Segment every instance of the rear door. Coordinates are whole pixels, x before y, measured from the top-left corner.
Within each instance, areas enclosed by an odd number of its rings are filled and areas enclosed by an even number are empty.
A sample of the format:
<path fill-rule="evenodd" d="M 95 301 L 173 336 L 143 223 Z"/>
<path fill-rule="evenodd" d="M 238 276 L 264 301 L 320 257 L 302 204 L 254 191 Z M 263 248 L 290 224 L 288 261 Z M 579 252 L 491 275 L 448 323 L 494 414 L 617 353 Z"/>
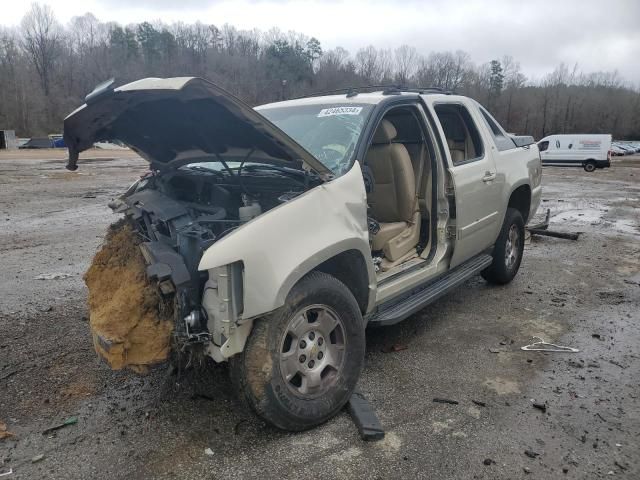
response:
<path fill-rule="evenodd" d="M 434 102 L 433 107 L 438 120 L 440 133 L 446 140 L 449 165 L 449 173 L 454 187 L 455 201 L 455 246 L 450 266 L 454 267 L 491 246 L 495 241 L 503 218 L 500 213 L 503 209 L 500 183 L 501 179 L 497 171 L 490 144 L 485 141 L 479 130 L 477 114 L 468 102 L 448 100 Z"/>

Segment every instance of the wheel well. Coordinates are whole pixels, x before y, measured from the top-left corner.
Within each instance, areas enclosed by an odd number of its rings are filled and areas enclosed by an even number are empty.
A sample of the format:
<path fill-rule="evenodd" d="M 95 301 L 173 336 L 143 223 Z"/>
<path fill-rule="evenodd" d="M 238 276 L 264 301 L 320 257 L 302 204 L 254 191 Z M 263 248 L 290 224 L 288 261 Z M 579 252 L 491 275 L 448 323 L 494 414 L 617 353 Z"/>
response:
<path fill-rule="evenodd" d="M 312 271 L 320 271 L 333 276 L 342 282 L 350 291 L 356 300 L 362 313 L 365 313 L 368 305 L 369 289 L 369 284 L 366 264 L 364 259 L 362 253 L 356 250 L 348 250 L 337 255 L 327 260 L 316 267 Z"/>
<path fill-rule="evenodd" d="M 520 211 L 526 225 L 528 218 L 530 209 L 531 201 L 531 188 L 527 185 L 522 185 L 512 192 L 509 200 L 508 207 L 514 208 Z"/>

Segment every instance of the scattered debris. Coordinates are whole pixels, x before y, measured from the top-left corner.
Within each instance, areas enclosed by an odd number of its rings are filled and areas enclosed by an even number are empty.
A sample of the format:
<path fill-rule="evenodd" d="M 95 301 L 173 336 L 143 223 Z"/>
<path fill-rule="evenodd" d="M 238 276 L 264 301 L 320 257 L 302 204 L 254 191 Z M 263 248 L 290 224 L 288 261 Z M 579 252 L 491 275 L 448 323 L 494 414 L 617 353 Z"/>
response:
<path fill-rule="evenodd" d="M 495 461 L 489 458 L 485 458 L 483 462 L 484 465 L 488 466 L 495 463 Z"/>
<path fill-rule="evenodd" d="M 48 274 L 41 274 L 35 277 L 34 278 L 34 279 L 39 280 L 52 280 L 65 279 L 74 276 L 73 274 L 63 273 L 50 273 Z"/>
<path fill-rule="evenodd" d="M 64 428 L 64 427 L 76 424 L 78 420 L 78 418 L 74 416 L 68 418 L 63 422 L 57 425 L 55 425 L 46 429 L 41 434 L 46 435 L 54 431 Z"/>
<path fill-rule="evenodd" d="M 573 353 L 579 352 L 579 349 L 571 347 L 558 345 L 550 343 L 545 341 L 540 337 L 534 336 L 533 338 L 538 340 L 538 341 L 528 345 L 521 347 L 521 350 L 528 351 L 558 352 Z"/>
<path fill-rule="evenodd" d="M 624 471 L 625 470 L 627 470 L 628 466 L 622 464 L 616 460 L 614 463 L 617 467 Z"/>
<path fill-rule="evenodd" d="M 578 361 L 570 360 L 566 363 L 571 367 L 576 368 L 584 368 L 584 364 L 582 361 Z"/>
<path fill-rule="evenodd" d="M 486 403 L 482 401 L 474 400 L 472 398 L 471 402 L 478 406 L 485 407 L 486 407 Z"/>
<path fill-rule="evenodd" d="M 433 398 L 433 402 L 438 403 L 442 403 L 455 405 L 459 404 L 459 402 L 455 400 L 448 399 L 442 398 Z"/>
<path fill-rule="evenodd" d="M 204 451 L 205 455 L 209 456 L 213 456 L 214 454 L 213 450 L 210 448 L 206 448 Z"/>
<path fill-rule="evenodd" d="M 608 360 L 608 362 L 619 367 L 626 370 L 627 366 L 620 363 L 615 360 Z"/>
<path fill-rule="evenodd" d="M 597 339 L 601 339 L 601 338 L 600 334 L 595 333 L 591 335 L 593 336 L 592 337 Z"/>
<path fill-rule="evenodd" d="M 11 438 L 15 436 L 12 432 L 8 431 L 7 428 L 6 424 L 1 421 L 0 422 L 0 440 L 8 438 Z"/>
<path fill-rule="evenodd" d="M 385 353 L 390 353 L 402 351 L 408 349 L 408 345 L 398 344 L 391 344 L 393 345 L 386 346 L 382 348 L 382 352 Z"/>
<path fill-rule="evenodd" d="M 527 230 L 533 235 L 545 236 L 564 239 L 577 241 L 579 238 L 580 233 L 571 233 L 559 232 L 542 229 L 538 229 L 528 228 Z"/>
<path fill-rule="evenodd" d="M 36 463 L 42 461 L 45 457 L 45 455 L 43 454 L 39 454 L 32 457 L 31 461 L 32 463 Z"/>
<path fill-rule="evenodd" d="M 496 348 L 491 348 L 488 350 L 492 353 L 502 353 L 506 352 L 506 349 Z"/>
<path fill-rule="evenodd" d="M 523 470 L 525 474 L 530 474 L 531 472 L 530 468 L 526 467 L 523 467 Z"/>
<path fill-rule="evenodd" d="M 540 454 L 534 451 L 530 450 L 525 450 L 524 453 L 527 456 L 531 458 L 537 458 Z"/>
<path fill-rule="evenodd" d="M 9 470 L 5 472 L 0 473 L 0 477 L 2 477 L 7 476 L 12 474 L 13 472 L 12 468 L 9 468 Z"/>
<path fill-rule="evenodd" d="M 234 429 L 234 435 L 238 435 L 240 430 L 240 426 L 243 424 L 248 422 L 248 420 L 246 419 L 241 419 L 235 424 Z"/>
<path fill-rule="evenodd" d="M 547 209 L 545 217 L 545 220 L 541 223 L 533 225 L 530 225 L 527 229 L 532 228 L 530 229 L 545 230 L 548 228 L 550 221 L 550 209 Z"/>
<path fill-rule="evenodd" d="M 531 235 L 547 236 L 552 237 L 573 240 L 578 240 L 580 232 L 572 233 L 557 232 L 548 230 L 550 219 L 550 209 L 547 210 L 544 222 L 538 224 L 527 226 L 526 229 Z"/>
<path fill-rule="evenodd" d="M 535 402 L 531 405 L 535 408 L 542 411 L 544 413 L 546 413 L 547 409 L 547 404 L 545 403 L 541 403 Z"/>
<path fill-rule="evenodd" d="M 347 409 L 358 429 L 361 439 L 367 441 L 375 441 L 382 440 L 385 435 L 384 429 L 374 411 L 364 395 L 357 387 L 352 394 L 347 404 Z"/>

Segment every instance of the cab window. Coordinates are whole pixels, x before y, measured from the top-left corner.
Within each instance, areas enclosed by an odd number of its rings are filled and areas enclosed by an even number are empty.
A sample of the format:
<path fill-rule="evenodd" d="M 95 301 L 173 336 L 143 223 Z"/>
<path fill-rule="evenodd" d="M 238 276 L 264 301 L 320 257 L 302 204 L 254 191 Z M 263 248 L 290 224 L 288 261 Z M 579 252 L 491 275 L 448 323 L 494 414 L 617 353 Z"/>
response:
<path fill-rule="evenodd" d="M 542 141 L 538 143 L 538 145 L 539 151 L 542 152 L 547 150 L 549 146 L 549 141 Z"/>
<path fill-rule="evenodd" d="M 498 150 L 501 151 L 512 149 L 516 147 L 516 146 L 512 139 L 506 135 L 503 129 L 499 126 L 497 122 L 484 108 L 480 107 L 479 109 L 482 115 L 482 117 L 486 125 L 489 129 L 493 137 L 495 143 Z"/>
<path fill-rule="evenodd" d="M 484 147 L 476 125 L 471 117 L 467 108 L 459 104 L 435 104 L 434 108 L 446 138 L 447 144 L 454 166 L 478 160 L 484 156 Z"/>

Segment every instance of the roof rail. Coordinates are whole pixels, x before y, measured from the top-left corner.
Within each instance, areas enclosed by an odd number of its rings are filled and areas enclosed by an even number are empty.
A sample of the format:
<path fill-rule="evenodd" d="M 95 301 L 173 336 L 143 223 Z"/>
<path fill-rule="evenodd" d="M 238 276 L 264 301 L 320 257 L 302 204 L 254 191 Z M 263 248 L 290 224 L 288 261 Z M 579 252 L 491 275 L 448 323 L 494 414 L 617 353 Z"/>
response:
<path fill-rule="evenodd" d="M 349 98 L 355 96 L 359 93 L 363 93 L 366 91 L 370 91 L 383 90 L 389 87 L 393 87 L 390 85 L 370 85 L 366 86 L 353 86 L 332 90 L 314 92 L 307 94 L 291 98 L 296 99 L 303 98 L 339 94 L 344 93 Z"/>
<path fill-rule="evenodd" d="M 448 95 L 454 94 L 455 92 L 445 90 L 439 87 L 406 87 L 399 85 L 385 85 L 352 86 L 339 89 L 315 92 L 291 98 L 296 99 L 321 96 L 330 95 L 345 94 L 347 98 L 355 97 L 360 93 L 364 93 L 376 91 L 382 91 L 382 95 L 393 95 L 407 92 L 408 93 L 416 93 L 420 94 L 437 93 Z"/>

